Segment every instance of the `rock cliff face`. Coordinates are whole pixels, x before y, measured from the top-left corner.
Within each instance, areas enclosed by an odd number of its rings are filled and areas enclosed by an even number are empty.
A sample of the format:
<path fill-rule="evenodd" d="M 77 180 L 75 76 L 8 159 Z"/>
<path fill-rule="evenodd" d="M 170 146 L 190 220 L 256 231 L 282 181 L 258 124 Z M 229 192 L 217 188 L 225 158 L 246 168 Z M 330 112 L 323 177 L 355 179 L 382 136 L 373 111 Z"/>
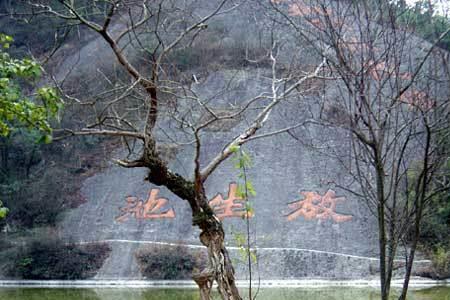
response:
<path fill-rule="evenodd" d="M 289 278 L 314 277 L 353 278 L 375 274 L 377 248 L 376 221 L 363 202 L 340 190 L 335 190 L 327 183 L 342 179 L 345 175 L 337 162 L 318 151 L 310 148 L 287 134 L 283 134 L 250 142 L 246 148 L 255 165 L 247 172 L 257 194 L 252 200 L 255 214 L 250 218 L 252 235 L 260 258 L 260 271 L 263 278 Z M 192 245 L 199 245 L 198 232 L 191 224 L 192 220 L 187 203 L 174 195 L 164 187 L 155 186 L 145 181 L 146 171 L 142 169 L 126 169 L 113 165 L 83 182 L 82 192 L 87 202 L 66 215 L 61 225 L 63 236 L 79 242 L 110 241 L 113 249 L 110 257 L 98 274 L 97 278 L 141 278 L 134 254 L 137 248 L 149 243 L 166 243 Z M 207 181 L 207 192 L 227 231 L 227 240 L 230 247 L 236 244 L 234 235 L 244 231 L 243 208 L 236 191 L 237 171 L 231 161 L 226 161 Z M 265 88 L 262 73 L 252 70 L 214 72 L 194 88 L 205 97 L 221 87 L 232 74 L 235 78 L 233 91 L 214 104 L 219 107 L 235 99 L 241 99 Z M 206 133 L 203 138 L 204 150 L 202 160 L 206 162 L 222 149 L 225 141 L 238 134 L 245 123 L 244 119 Z M 184 175 L 190 175 L 193 169 L 192 146 L 172 146 L 164 143 L 161 151 L 170 157 L 170 168 Z M 274 130 L 307 117 L 299 104 L 295 101 L 274 111 L 267 131 Z M 310 130 L 306 131 L 298 130 L 294 133 L 303 139 L 325 140 L 345 150 L 346 138 L 342 133 Z M 170 127 L 170 121 L 162 119 L 159 126 Z M 122 151 L 118 150 L 113 156 L 120 157 Z M 237 257 L 238 253 L 231 248 Z"/>

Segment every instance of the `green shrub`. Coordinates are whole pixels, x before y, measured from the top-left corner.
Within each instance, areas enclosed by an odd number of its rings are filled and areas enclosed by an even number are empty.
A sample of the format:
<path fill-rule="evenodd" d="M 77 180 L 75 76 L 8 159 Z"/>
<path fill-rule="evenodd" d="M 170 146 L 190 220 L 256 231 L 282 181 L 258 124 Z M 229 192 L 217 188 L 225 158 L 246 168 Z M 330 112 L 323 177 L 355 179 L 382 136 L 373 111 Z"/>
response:
<path fill-rule="evenodd" d="M 162 279 L 166 280 L 181 279 L 190 279 L 194 270 L 203 268 L 206 262 L 206 257 L 205 252 L 198 250 L 194 250 L 181 246 L 151 246 L 149 247 L 141 248 L 136 253 L 136 257 L 138 261 L 142 275 L 149 279 Z"/>
<path fill-rule="evenodd" d="M 450 250 L 449 250 L 444 247 L 440 245 L 438 246 L 437 246 L 433 253 L 432 257 L 433 265 L 438 277 L 441 278 L 448 278 L 450 275 Z"/>
<path fill-rule="evenodd" d="M 19 250 L 17 255 L 9 268 L 9 275 L 13 277 L 25 279 L 38 279 L 42 280 L 57 279 L 63 279 L 67 280 L 82 279 L 93 277 L 106 259 L 110 251 L 110 247 L 106 244 L 90 244 L 81 246 L 73 244 L 67 244 L 58 239 L 50 239 L 48 240 L 35 240 L 26 244 Z"/>

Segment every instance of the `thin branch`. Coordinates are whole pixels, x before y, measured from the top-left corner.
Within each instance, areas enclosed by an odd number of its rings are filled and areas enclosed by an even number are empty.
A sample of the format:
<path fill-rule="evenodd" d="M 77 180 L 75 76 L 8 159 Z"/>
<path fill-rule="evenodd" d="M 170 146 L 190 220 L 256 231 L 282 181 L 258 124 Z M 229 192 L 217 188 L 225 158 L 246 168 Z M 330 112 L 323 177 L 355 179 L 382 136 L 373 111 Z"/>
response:
<path fill-rule="evenodd" d="M 81 136 L 100 135 L 109 136 L 126 137 L 130 137 L 142 140 L 144 140 L 144 135 L 141 133 L 129 131 L 113 130 L 99 130 L 87 129 L 83 129 L 80 131 L 75 131 L 68 129 L 63 129 L 63 135 L 54 137 L 54 140 L 61 140 L 68 137 L 73 136 Z"/>

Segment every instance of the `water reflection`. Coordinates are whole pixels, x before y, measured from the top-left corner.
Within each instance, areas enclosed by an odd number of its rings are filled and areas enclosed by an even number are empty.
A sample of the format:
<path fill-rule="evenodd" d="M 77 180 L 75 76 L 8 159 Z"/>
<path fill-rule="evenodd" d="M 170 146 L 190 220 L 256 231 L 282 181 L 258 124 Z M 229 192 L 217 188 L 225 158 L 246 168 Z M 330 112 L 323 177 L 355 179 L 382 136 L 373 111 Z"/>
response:
<path fill-rule="evenodd" d="M 41 288 L 0 288 L 0 299 L 5 300 L 125 300 L 198 300 L 200 299 L 197 290 L 193 289 L 170 289 L 110 288 L 88 289 L 81 288 L 77 289 Z M 260 300 L 297 300 L 301 299 L 314 300 L 376 300 L 380 298 L 377 290 L 368 288 L 331 287 L 329 288 L 303 288 L 299 289 L 285 288 L 262 289 L 259 293 L 257 299 Z M 408 299 L 413 300 L 450 300 L 450 287 L 435 287 L 411 292 Z M 242 294 L 245 296 L 247 291 L 242 290 Z M 216 300 L 221 297 L 215 295 Z M 397 299 L 394 294 L 392 299 Z"/>
<path fill-rule="evenodd" d="M 97 289 L 96 292 L 98 297 L 102 300 L 124 300 L 122 299 L 130 300 L 155 300 L 159 299 L 170 300 L 196 300 L 200 299 L 198 291 L 194 289 L 162 289 L 164 290 L 158 289 Z"/>
<path fill-rule="evenodd" d="M 98 297 L 96 291 L 91 289 L 65 289 L 31 288 L 0 288 L 0 299 L 5 300 L 104 300 L 100 297 Z"/>

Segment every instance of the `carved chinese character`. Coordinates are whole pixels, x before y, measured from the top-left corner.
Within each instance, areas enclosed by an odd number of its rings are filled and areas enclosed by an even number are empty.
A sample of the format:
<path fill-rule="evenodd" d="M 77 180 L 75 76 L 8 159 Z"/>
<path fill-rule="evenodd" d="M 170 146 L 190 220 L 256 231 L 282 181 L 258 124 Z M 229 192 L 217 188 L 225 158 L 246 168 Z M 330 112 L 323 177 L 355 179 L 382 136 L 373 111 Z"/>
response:
<path fill-rule="evenodd" d="M 401 95 L 400 100 L 402 102 L 407 104 L 412 108 L 419 108 L 422 110 L 428 110 L 432 109 L 436 106 L 436 102 L 432 99 L 424 92 L 412 89 L 410 89 Z"/>
<path fill-rule="evenodd" d="M 126 221 L 129 217 L 133 217 L 136 219 L 152 219 L 171 218 L 175 218 L 175 211 L 171 208 L 167 210 L 162 210 L 165 205 L 170 201 L 164 198 L 157 198 L 157 194 L 159 193 L 159 189 L 151 189 L 149 196 L 146 202 L 135 197 L 127 196 L 127 203 L 125 207 L 120 208 L 121 215 L 116 218 L 116 222 L 122 222 Z"/>
<path fill-rule="evenodd" d="M 336 206 L 337 202 L 346 200 L 344 197 L 336 197 L 334 190 L 329 190 L 322 196 L 315 192 L 303 192 L 299 193 L 305 198 L 302 200 L 295 201 L 287 205 L 290 208 L 294 210 L 287 215 L 288 221 L 291 221 L 301 216 L 308 220 L 316 219 L 320 220 L 324 220 L 331 219 L 335 222 L 344 222 L 349 221 L 353 218 L 351 215 L 343 215 L 336 213 Z"/>
<path fill-rule="evenodd" d="M 376 62 L 372 60 L 368 60 L 364 65 L 364 67 L 372 78 L 373 79 L 377 81 L 380 81 L 387 76 L 390 76 L 394 71 L 393 67 L 388 65 L 386 62 L 382 61 L 378 61 Z"/>
<path fill-rule="evenodd" d="M 408 72 L 404 72 L 399 74 L 399 78 L 402 80 L 409 81 L 413 79 L 413 74 L 412 74 Z"/>
<path fill-rule="evenodd" d="M 227 199 L 223 199 L 223 197 L 220 193 L 215 196 L 209 203 L 209 204 L 219 219 L 222 220 L 226 217 L 246 217 L 247 213 L 245 207 L 245 200 L 240 197 L 236 195 L 237 191 L 237 183 L 230 183 L 228 195 Z M 250 211 L 247 216 L 252 217 L 253 215 Z"/>
<path fill-rule="evenodd" d="M 288 14 L 292 16 L 304 16 L 302 17 L 308 16 L 312 17 L 323 16 L 329 16 L 332 14 L 332 10 L 329 8 L 323 9 L 322 7 L 318 6 L 314 6 L 302 3 L 298 1 L 271 1 L 275 4 L 281 4 L 281 2 L 292 2 L 288 4 Z"/>

